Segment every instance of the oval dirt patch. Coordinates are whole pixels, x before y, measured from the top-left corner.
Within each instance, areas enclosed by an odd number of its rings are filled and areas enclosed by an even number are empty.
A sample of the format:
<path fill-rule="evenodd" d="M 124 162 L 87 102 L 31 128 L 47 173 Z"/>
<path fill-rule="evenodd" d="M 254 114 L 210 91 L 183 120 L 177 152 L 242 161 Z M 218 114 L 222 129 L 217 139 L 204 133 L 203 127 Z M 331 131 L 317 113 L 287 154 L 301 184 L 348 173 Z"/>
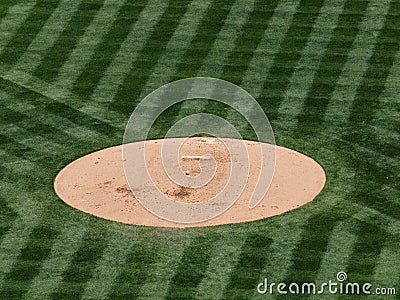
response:
<path fill-rule="evenodd" d="M 133 194 L 126 180 L 123 167 L 122 154 L 122 146 L 111 147 L 87 155 L 74 161 L 65 167 L 57 176 L 54 184 L 56 193 L 65 202 L 75 208 L 102 218 L 132 224 L 151 226 L 174 227 L 185 227 L 208 226 L 249 221 L 270 217 L 294 209 L 311 201 L 318 195 L 324 186 L 326 179 L 325 174 L 321 166 L 313 159 L 293 150 L 282 147 L 276 145 L 276 169 L 267 194 L 255 208 L 249 209 L 249 201 L 257 181 L 259 173 L 256 166 L 260 159 L 260 155 L 257 142 L 245 141 L 249 153 L 250 167 L 248 180 L 240 197 L 228 210 L 213 219 L 197 223 L 187 224 L 177 223 L 165 220 L 154 215 L 143 207 Z M 136 143 L 141 146 L 145 145 L 150 149 L 149 156 L 146 151 L 146 162 L 150 174 L 161 191 L 170 198 L 176 201 L 191 203 L 207 200 L 218 192 L 227 180 L 230 158 L 223 144 L 218 142 L 206 143 L 199 138 L 189 138 L 187 143 L 180 149 L 186 153 L 180 153 L 182 158 L 181 169 L 193 176 L 197 176 L 201 171 L 196 158 L 204 154 L 201 149 L 207 147 L 206 152 L 214 155 L 217 165 L 217 169 L 212 180 L 206 184 L 206 188 L 191 189 L 180 186 L 172 182 L 165 173 L 160 164 L 160 153 L 162 143 L 157 140 Z"/>

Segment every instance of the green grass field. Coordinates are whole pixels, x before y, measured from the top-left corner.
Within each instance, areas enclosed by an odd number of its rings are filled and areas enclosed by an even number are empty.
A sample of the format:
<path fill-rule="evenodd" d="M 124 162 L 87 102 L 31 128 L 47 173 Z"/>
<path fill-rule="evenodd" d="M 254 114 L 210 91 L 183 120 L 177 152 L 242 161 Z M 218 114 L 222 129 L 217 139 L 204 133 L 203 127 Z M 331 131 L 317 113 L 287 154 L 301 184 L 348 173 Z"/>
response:
<path fill-rule="evenodd" d="M 1 0 L 0 8 L 0 299 L 272 299 L 308 298 L 294 295 L 259 295 L 255 287 L 266 278 L 272 282 L 323 282 L 336 279 L 338 271 L 346 271 L 351 282 L 371 282 L 375 286 L 400 288 L 400 0 L 235 0 Z M 325 189 L 314 201 L 298 209 L 273 218 L 240 224 L 182 230 L 131 226 L 96 218 L 67 206 L 54 194 L 53 179 L 66 164 L 90 152 L 122 143 L 125 124 L 134 108 L 145 95 L 164 84 L 179 79 L 194 76 L 218 77 L 239 85 L 255 97 L 271 121 L 277 144 L 297 150 L 314 158 L 324 167 L 328 178 Z M 245 138 L 253 138 L 251 130 L 239 122 L 238 115 L 222 105 L 207 101 L 191 100 L 173 106 L 161 116 L 151 132 L 151 138 L 161 138 L 174 122 L 194 112 L 208 112 L 222 116 L 240 127 Z M 327 295 L 308 297 L 314 299 L 353 299 L 349 295 Z M 368 296 L 372 299 L 400 299 L 398 296 Z M 353 296 L 361 300 L 367 296 Z"/>

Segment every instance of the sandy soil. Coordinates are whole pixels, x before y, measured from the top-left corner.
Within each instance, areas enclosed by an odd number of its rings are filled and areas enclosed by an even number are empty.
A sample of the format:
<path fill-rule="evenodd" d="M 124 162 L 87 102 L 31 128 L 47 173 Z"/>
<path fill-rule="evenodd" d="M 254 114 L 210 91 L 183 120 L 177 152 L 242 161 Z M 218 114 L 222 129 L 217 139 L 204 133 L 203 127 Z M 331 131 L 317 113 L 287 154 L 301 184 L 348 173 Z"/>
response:
<path fill-rule="evenodd" d="M 54 184 L 56 192 L 61 199 L 72 207 L 96 216 L 125 223 L 151 226 L 180 227 L 208 226 L 249 221 L 270 217 L 294 209 L 311 201 L 318 195 L 324 186 L 326 180 L 324 171 L 320 165 L 312 159 L 296 151 L 278 146 L 276 148 L 276 168 L 271 184 L 267 193 L 260 203 L 253 209 L 249 209 L 249 201 L 257 183 L 260 172 L 259 167 L 261 156 L 260 144 L 256 142 L 245 141 L 250 160 L 249 175 L 242 193 L 236 202 L 226 211 L 220 215 L 210 220 L 196 223 L 186 224 L 168 221 L 156 216 L 143 207 L 133 194 L 127 182 L 124 172 L 122 156 L 122 146 L 117 146 L 105 149 L 92 153 L 74 161 L 65 167 L 57 176 Z M 216 169 L 213 177 L 207 184 L 199 188 L 188 188 L 175 183 L 166 173 L 162 166 L 161 151 L 162 139 L 136 143 L 132 146 L 145 146 L 146 164 L 150 175 L 159 190 L 173 200 L 186 203 L 197 203 L 209 200 L 223 190 L 230 178 L 232 159 L 227 148 L 222 141 L 215 139 L 208 139 L 206 143 L 199 138 L 191 138 L 186 140 L 179 151 L 179 163 L 182 174 L 189 171 L 188 179 L 199 177 L 201 171 L 198 159 L 184 156 L 201 156 L 209 153 L 214 157 L 216 164 Z"/>

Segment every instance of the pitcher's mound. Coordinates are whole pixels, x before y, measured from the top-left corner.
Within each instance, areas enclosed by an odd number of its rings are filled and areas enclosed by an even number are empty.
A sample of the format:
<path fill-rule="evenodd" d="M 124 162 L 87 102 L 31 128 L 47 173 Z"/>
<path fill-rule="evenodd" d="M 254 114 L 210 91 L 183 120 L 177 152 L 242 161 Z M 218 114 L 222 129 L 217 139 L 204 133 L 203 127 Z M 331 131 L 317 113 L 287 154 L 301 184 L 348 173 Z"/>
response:
<path fill-rule="evenodd" d="M 122 145 L 101 150 L 85 156 L 71 163 L 62 170 L 55 179 L 55 191 L 62 200 L 73 207 L 96 216 L 125 223 L 150 226 L 183 227 L 208 226 L 249 221 L 270 217 L 294 209 L 311 201 L 320 193 L 326 181 L 325 174 L 321 166 L 314 160 L 296 151 L 282 147 L 276 146 L 276 168 L 267 194 L 255 208 L 249 209 L 249 202 L 258 180 L 261 156 L 260 143 L 251 141 L 244 141 L 248 150 L 250 166 L 248 179 L 242 193 L 238 199 L 228 210 L 214 218 L 203 222 L 187 224 L 177 223 L 165 220 L 154 215 L 143 207 L 135 197 L 126 181 L 123 167 L 122 154 Z M 190 138 L 185 141 L 178 154 L 180 167 L 186 175 L 196 177 L 201 171 L 198 158 L 209 154 L 214 157 L 216 164 L 216 170 L 212 179 L 205 185 L 199 188 L 185 188 L 173 182 L 165 172 L 162 164 L 161 153 L 162 140 L 154 140 L 138 142 L 139 147 L 146 146 L 146 163 L 150 175 L 159 190 L 173 200 L 189 203 L 194 203 L 208 200 L 218 194 L 224 187 L 229 179 L 231 167 L 231 158 L 227 149 L 221 140 L 210 138 Z"/>

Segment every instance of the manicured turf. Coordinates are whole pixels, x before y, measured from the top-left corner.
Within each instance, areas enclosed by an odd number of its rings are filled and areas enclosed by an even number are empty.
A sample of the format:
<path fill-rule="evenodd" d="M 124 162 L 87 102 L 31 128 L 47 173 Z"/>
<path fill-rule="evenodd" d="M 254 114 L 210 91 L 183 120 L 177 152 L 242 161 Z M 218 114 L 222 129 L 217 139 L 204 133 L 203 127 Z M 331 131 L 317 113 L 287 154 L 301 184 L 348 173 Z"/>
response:
<path fill-rule="evenodd" d="M 400 159 L 400 0 L 342 0 L 334 1 L 312 0 L 136 0 L 2 0 L 0 7 L 0 299 L 75 299 L 79 298 L 144 299 L 292 299 L 283 295 L 257 295 L 256 287 L 266 276 L 270 282 L 323 282 L 336 279 L 336 272 L 347 271 L 350 281 L 370 282 L 379 287 L 395 287 L 400 294 Z M 325 169 L 327 176 L 326 188 L 312 203 L 281 216 L 249 223 L 182 230 L 129 226 L 93 217 L 67 206 L 55 194 L 52 186 L 55 175 L 69 162 L 90 152 L 121 143 L 125 125 L 131 113 L 142 97 L 167 82 L 191 76 L 219 77 L 239 85 L 255 97 L 271 121 L 277 144 L 298 150 L 316 159 Z M 175 121 L 194 112 L 209 112 L 223 117 L 237 126 L 246 139 L 254 139 L 254 133 L 237 113 L 222 104 L 197 99 L 172 106 L 158 119 L 151 132 L 151 138 L 161 138 Z"/>

